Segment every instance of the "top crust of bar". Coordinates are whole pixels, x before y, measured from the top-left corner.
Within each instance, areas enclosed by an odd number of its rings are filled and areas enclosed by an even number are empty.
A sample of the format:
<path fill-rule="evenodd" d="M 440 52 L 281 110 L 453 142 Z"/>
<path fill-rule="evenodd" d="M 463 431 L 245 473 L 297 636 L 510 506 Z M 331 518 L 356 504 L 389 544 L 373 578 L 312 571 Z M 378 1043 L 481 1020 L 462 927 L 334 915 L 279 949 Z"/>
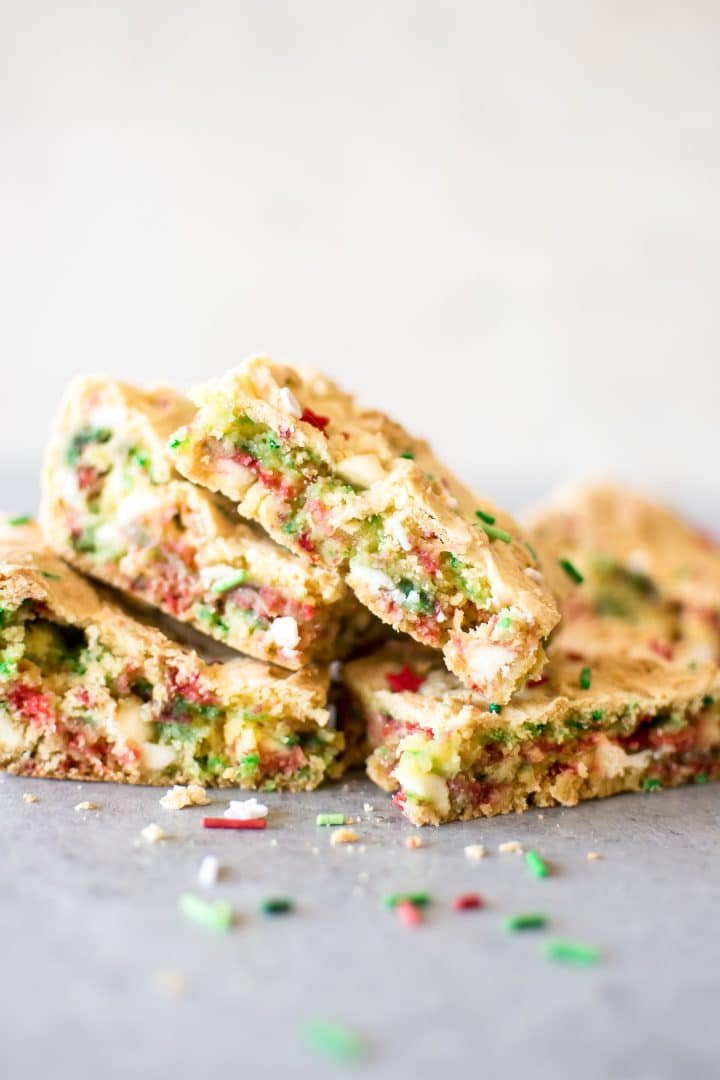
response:
<path fill-rule="evenodd" d="M 254 704 L 262 708 L 283 706 L 323 727 L 329 720 L 326 703 L 329 680 L 326 668 L 309 666 L 295 672 L 243 657 L 220 662 L 206 662 L 193 650 L 185 647 L 157 629 L 133 618 L 47 549 L 37 525 L 10 526 L 6 516 L 0 519 L 0 604 L 16 607 L 25 599 L 45 605 L 53 621 L 78 627 L 95 636 L 129 662 L 143 662 L 149 678 L 171 663 L 180 677 L 201 674 L 218 693 L 228 700 L 237 692 L 241 694 L 252 693 Z"/>
<path fill-rule="evenodd" d="M 440 538 L 457 554 L 485 567 L 499 603 L 516 605 L 536 627 L 541 638 L 547 636 L 560 618 L 550 587 L 526 574 L 526 568 L 537 569 L 518 523 L 488 500 L 478 499 L 433 456 L 427 443 L 412 437 L 398 424 L 380 412 L 362 409 L 330 379 L 314 370 L 275 364 L 266 357 L 253 357 L 222 378 L 192 390 L 190 396 L 200 410 L 189 426 L 191 434 L 221 437 L 240 411 L 256 422 L 287 431 L 296 445 L 307 448 L 333 471 L 362 490 L 360 503 L 355 502 L 350 514 L 382 512 L 403 505 L 418 519 L 428 519 Z M 219 480 L 211 465 L 199 454 L 183 453 L 182 447 L 172 451 L 179 470 L 193 480 L 217 490 Z M 248 476 L 246 489 L 223 492 L 238 501 L 240 513 L 256 511 L 262 498 L 254 477 Z M 478 508 L 494 516 L 498 527 L 511 534 L 512 543 L 488 539 L 475 514 Z M 323 431 L 298 417 L 306 409 L 330 420 Z M 180 440 L 184 433 L 182 429 L 175 434 Z M 410 452 L 412 461 L 402 457 Z"/>
<path fill-rule="evenodd" d="M 647 576 L 666 599 L 703 610 L 720 610 L 720 549 L 714 541 L 691 527 L 668 508 L 651 502 L 632 492 L 609 485 L 598 484 L 562 490 L 529 516 L 529 526 L 539 545 L 568 557 L 601 555 L 614 560 L 626 568 Z"/>
<path fill-rule="evenodd" d="M 149 449 L 155 486 L 148 490 L 157 494 L 157 506 L 168 505 L 174 499 L 181 508 L 202 519 L 207 540 L 208 561 L 231 561 L 239 552 L 245 556 L 253 573 L 267 576 L 274 586 L 287 589 L 300 599 L 320 597 L 327 604 L 350 596 L 338 573 L 325 567 L 311 566 L 272 540 L 255 523 L 238 520 L 233 504 L 179 477 L 168 450 L 168 441 L 178 425 L 188 422 L 196 412 L 191 402 L 171 388 L 163 387 L 144 389 L 102 377 L 86 376 L 72 382 L 61 405 L 46 458 L 41 520 L 43 530 L 52 547 L 87 573 L 95 573 L 94 561 L 68 549 L 66 530 L 61 511 L 66 495 L 55 479 L 56 470 L 63 468 L 68 433 L 75 430 L 80 416 L 96 398 L 98 417 L 106 416 L 109 426 L 127 433 Z"/>
<path fill-rule="evenodd" d="M 347 663 L 343 669 L 343 682 L 373 711 L 386 711 L 400 721 L 414 723 L 436 734 L 450 731 L 507 728 L 521 734 L 522 726 L 529 723 L 560 723 L 571 714 L 590 718 L 593 711 L 601 709 L 607 714 L 614 715 L 630 704 L 650 713 L 666 709 L 684 709 L 695 704 L 699 706 L 706 695 L 718 696 L 720 692 L 720 673 L 715 665 L 708 663 L 691 666 L 681 661 L 670 663 L 649 655 L 630 656 L 612 652 L 599 652 L 591 664 L 591 687 L 587 691 L 580 688 L 580 673 L 586 662 L 559 654 L 552 656 L 542 683 L 517 692 L 511 704 L 503 707 L 501 716 L 488 711 L 486 703 L 466 689 L 443 667 L 435 653 L 408 642 L 391 642 L 369 656 Z M 407 667 L 425 680 L 417 692 L 391 690 L 387 677 Z"/>

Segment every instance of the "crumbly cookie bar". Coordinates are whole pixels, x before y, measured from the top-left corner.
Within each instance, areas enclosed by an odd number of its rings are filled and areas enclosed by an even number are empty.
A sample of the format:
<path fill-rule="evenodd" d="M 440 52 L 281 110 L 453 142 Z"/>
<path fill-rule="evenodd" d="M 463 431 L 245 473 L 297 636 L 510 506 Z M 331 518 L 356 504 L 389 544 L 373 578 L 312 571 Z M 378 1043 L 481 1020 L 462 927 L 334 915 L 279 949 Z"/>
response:
<path fill-rule="evenodd" d="M 141 390 L 124 384 L 96 378 L 82 378 L 72 384 L 61 407 L 46 463 L 41 524 L 53 548 L 79 569 L 249 655 L 294 669 L 313 661 L 330 661 L 367 629 L 372 617 L 357 603 L 335 570 L 311 566 L 270 540 L 257 526 L 241 522 L 230 504 L 177 476 L 166 447 L 172 431 L 195 412 L 190 402 L 170 389 Z"/>
<path fill-rule="evenodd" d="M 327 676 L 324 669 L 306 668 L 297 674 L 243 657 L 212 663 L 158 631 L 129 617 L 41 544 L 38 530 L 30 526 L 0 526 L 0 767 L 24 775 L 155 784 L 199 782 L 205 785 L 297 790 L 314 788 L 323 778 L 336 773 L 344 739 L 331 725 L 327 704 Z"/>
<path fill-rule="evenodd" d="M 487 502 L 472 495 L 432 456 L 426 444 L 414 439 L 384 414 L 360 409 L 352 398 L 323 376 L 275 364 L 258 356 L 190 395 L 199 407 L 196 416 L 176 432 L 170 443 L 179 471 L 192 480 L 232 499 L 241 514 L 258 521 L 275 539 L 314 563 L 339 568 L 362 603 L 389 625 L 443 652 L 448 665 L 464 683 L 490 700 L 503 703 L 526 677 L 537 674 L 545 662 L 543 643 L 559 618 L 554 599 L 516 522 Z"/>
<path fill-rule="evenodd" d="M 678 640 L 690 648 L 697 659 L 720 661 L 720 548 L 712 538 L 689 525 L 670 510 L 620 488 L 597 485 L 562 492 L 536 510 L 530 521 L 533 542 L 556 561 L 569 559 L 583 579 L 562 601 L 564 623 L 602 618 L 613 624 L 639 628 L 660 655 L 671 654 Z"/>
<path fill-rule="evenodd" d="M 714 665 L 690 661 L 670 662 L 654 657 L 599 653 L 590 666 L 584 658 L 553 655 L 539 684 L 522 690 L 509 706 L 490 708 L 460 685 L 439 663 L 436 653 L 396 641 L 367 657 L 346 664 L 343 677 L 349 697 L 343 715 L 350 732 L 365 726 L 371 750 L 367 766 L 370 777 L 385 791 L 395 791 L 394 801 L 414 824 L 436 824 L 560 804 L 566 806 L 624 791 L 647 790 L 720 778 L 720 674 Z"/>

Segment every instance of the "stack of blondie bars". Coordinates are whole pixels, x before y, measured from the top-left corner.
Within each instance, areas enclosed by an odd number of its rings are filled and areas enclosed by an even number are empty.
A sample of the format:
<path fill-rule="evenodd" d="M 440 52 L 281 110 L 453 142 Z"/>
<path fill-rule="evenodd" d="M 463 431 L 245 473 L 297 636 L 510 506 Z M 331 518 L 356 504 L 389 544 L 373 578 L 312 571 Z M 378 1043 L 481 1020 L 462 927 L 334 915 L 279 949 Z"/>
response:
<path fill-rule="evenodd" d="M 701 783 L 720 776 L 720 551 L 667 511 L 622 491 L 596 487 L 560 496 L 536 513 L 525 532 L 507 513 L 470 491 L 419 441 L 383 413 L 365 410 L 325 376 L 256 358 L 185 397 L 168 388 L 142 390 L 98 377 L 81 379 L 69 387 L 48 449 L 39 522 L 7 517 L 0 531 L 0 765 L 18 774 L 158 784 L 195 782 L 252 789 L 309 789 L 366 758 L 369 775 L 416 824 L 437 823 L 692 781 Z"/>

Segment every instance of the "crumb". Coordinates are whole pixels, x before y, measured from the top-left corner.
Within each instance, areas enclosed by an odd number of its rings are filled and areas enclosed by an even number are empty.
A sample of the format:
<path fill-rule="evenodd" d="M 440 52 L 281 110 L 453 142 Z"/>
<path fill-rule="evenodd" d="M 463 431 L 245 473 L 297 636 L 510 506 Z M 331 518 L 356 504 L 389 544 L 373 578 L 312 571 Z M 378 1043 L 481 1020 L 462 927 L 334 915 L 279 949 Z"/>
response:
<path fill-rule="evenodd" d="M 31 793 L 24 793 L 22 797 L 24 802 L 27 804 L 30 804 L 38 802 L 38 796 Z"/>
<path fill-rule="evenodd" d="M 420 836 L 414 835 L 410 835 L 405 838 L 404 845 L 407 849 L 414 850 L 423 847 L 423 841 Z"/>
<path fill-rule="evenodd" d="M 344 792 L 349 792 L 349 786 L 346 782 L 344 785 L 343 783 L 342 790 Z"/>
<path fill-rule="evenodd" d="M 537 816 L 538 820 L 544 820 L 544 814 L 538 814 Z"/>
<path fill-rule="evenodd" d="M 244 800 L 231 800 L 228 809 L 225 810 L 223 815 L 225 818 L 239 820 L 255 820 L 266 818 L 268 813 L 268 807 L 258 802 L 256 798 L 252 797 Z"/>
<path fill-rule="evenodd" d="M 158 825 L 154 823 L 151 823 L 141 830 L 140 836 L 148 843 L 155 843 L 167 838 L 167 833 Z"/>
<path fill-rule="evenodd" d="M 278 846 L 278 842 L 277 838 L 273 837 L 269 840 L 270 846 L 276 847 Z"/>
<path fill-rule="evenodd" d="M 333 846 L 341 844 L 351 844 L 355 843 L 360 839 L 359 835 L 355 830 L 348 828 L 339 828 L 332 831 L 330 838 L 330 842 Z"/>
<path fill-rule="evenodd" d="M 89 811 L 98 809 L 97 804 L 87 800 L 79 803 L 74 807 L 75 811 Z"/>
<path fill-rule="evenodd" d="M 364 854 L 365 853 L 367 849 L 365 844 L 361 844 L 357 849 L 357 850 L 360 854 Z"/>
<path fill-rule="evenodd" d="M 321 850 L 317 847 L 311 847 L 311 853 L 314 855 L 319 855 L 320 851 Z"/>
<path fill-rule="evenodd" d="M 159 971 L 154 974 L 153 979 L 156 989 L 161 992 L 173 996 L 177 996 L 183 993 L 186 987 L 185 980 L 181 973 L 174 971 Z"/>
<path fill-rule="evenodd" d="M 366 871 L 362 871 L 358 873 L 357 878 L 358 882 L 364 884 L 369 881 L 369 873 Z"/>
<path fill-rule="evenodd" d="M 201 805 L 209 805 L 211 801 L 207 796 L 205 789 L 201 785 L 192 783 L 186 786 L 174 785 L 160 800 L 160 805 L 169 810 L 179 810 L 188 806 Z"/>
<path fill-rule="evenodd" d="M 365 813 L 372 813 L 374 810 L 374 806 L 368 802 L 364 802 L 363 809 Z"/>
<path fill-rule="evenodd" d="M 587 860 L 592 861 L 596 861 L 601 859 L 603 857 L 597 852 L 593 851 L 589 851 L 586 856 Z"/>
<path fill-rule="evenodd" d="M 485 857 L 487 853 L 484 845 L 480 844 L 472 844 L 464 847 L 465 856 L 470 859 L 476 861 Z"/>
<path fill-rule="evenodd" d="M 523 848 L 521 844 L 517 841 L 510 841 L 499 844 L 498 849 L 499 853 L 509 853 L 522 854 Z"/>

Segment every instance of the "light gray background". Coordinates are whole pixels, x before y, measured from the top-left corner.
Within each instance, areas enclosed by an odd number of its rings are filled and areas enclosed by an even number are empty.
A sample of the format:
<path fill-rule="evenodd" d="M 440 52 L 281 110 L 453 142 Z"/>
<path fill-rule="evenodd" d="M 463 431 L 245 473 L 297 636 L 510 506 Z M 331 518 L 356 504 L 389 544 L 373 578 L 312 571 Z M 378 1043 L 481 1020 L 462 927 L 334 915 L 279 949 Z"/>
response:
<path fill-rule="evenodd" d="M 571 477 L 604 472 L 657 490 L 717 527 L 719 182 L 719 17 L 716 3 L 532 3 L 152 2 L 0 2 L 0 357 L 0 496 L 7 508 L 32 509 L 40 454 L 57 396 L 71 373 L 92 370 L 190 385 L 256 350 L 325 367 L 362 396 L 427 434 L 470 482 L 514 506 Z M 200 812 L 162 813 L 156 792 L 0 779 L 0 931 L 5 979 L 0 997 L 0 1064 L 3 1080 L 154 1078 L 229 1075 L 321 1077 L 338 1074 L 300 1048 L 297 1025 L 314 1013 L 346 1022 L 368 1040 L 369 1058 L 356 1074 L 379 1079 L 447 1075 L 650 1080 L 718 1075 L 717 792 L 700 788 L 423 832 L 426 848 L 410 853 L 401 844 L 411 827 L 365 782 L 294 799 L 271 796 L 272 833 L 208 836 L 199 827 Z M 216 851 L 229 871 L 219 891 L 243 918 L 230 937 L 217 940 L 182 921 L 175 908 L 205 851 Z M 539 957 L 537 940 L 504 936 L 502 916 L 528 907 L 549 913 L 554 933 L 597 943 L 605 958 L 592 972 L 555 969 Z M 367 798 L 378 808 L 361 827 L 366 853 L 333 850 L 312 823 L 318 808 L 360 813 Z M 428 887 L 436 898 L 427 926 L 413 933 L 378 908 L 379 896 L 396 887 Z M 555 877 L 536 883 L 516 857 L 494 854 L 498 842 L 517 837 L 554 860 Z M 266 924 L 255 913 L 259 898 L 286 891 L 297 899 L 297 915 Z M 477 886 L 489 899 L 486 913 L 460 917 L 448 908 L 453 894 Z M 160 849 L 136 846 L 138 830 L 159 819 L 175 837 Z M 467 864 L 461 848 L 482 838 L 494 853 L 482 864 Z M 178 972 L 186 990 L 176 999 L 158 988 L 158 972 Z M 86 819 L 71 808 L 84 797 L 101 807 Z M 606 857 L 593 865 L 584 856 L 593 847 Z"/>

